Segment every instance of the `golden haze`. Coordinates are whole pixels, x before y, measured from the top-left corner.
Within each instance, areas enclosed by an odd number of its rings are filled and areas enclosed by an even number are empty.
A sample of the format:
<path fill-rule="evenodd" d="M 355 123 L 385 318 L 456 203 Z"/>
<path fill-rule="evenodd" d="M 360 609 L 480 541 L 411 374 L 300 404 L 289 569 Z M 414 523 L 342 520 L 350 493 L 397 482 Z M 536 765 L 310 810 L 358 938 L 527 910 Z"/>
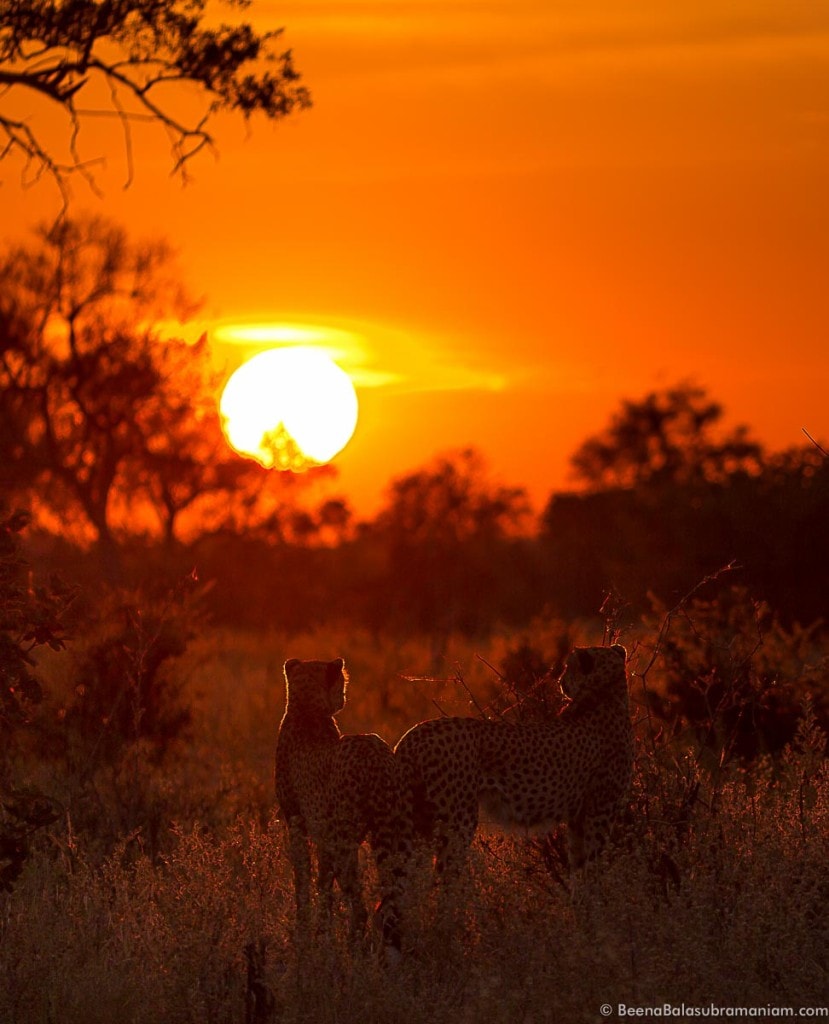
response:
<path fill-rule="evenodd" d="M 388 479 L 451 447 L 473 444 L 485 451 L 499 477 L 526 485 L 538 503 L 565 480 L 568 455 L 627 397 L 691 376 L 773 447 L 800 443 L 802 426 L 823 437 L 827 431 L 829 288 L 829 7 L 801 0 L 616 4 L 505 0 L 474 4 L 428 0 L 332 0 L 316 3 L 255 3 L 259 24 L 281 24 L 315 98 L 315 108 L 276 127 L 219 123 L 219 160 L 201 159 L 186 189 L 169 180 L 165 136 L 139 128 L 137 178 L 127 191 L 120 137 L 105 123 L 88 124 L 81 145 L 109 156 L 99 175 L 106 211 L 141 233 L 162 234 L 180 246 L 185 277 L 206 299 L 210 323 L 278 322 L 336 327 L 351 337 L 362 416 L 353 441 L 337 459 L 341 486 L 360 512 L 372 512 Z M 44 183 L 21 193 L 12 166 L 4 166 L 0 205 L 6 235 L 18 235 L 55 211 L 57 200 Z M 222 343 L 220 355 L 237 363 L 241 352 Z M 93 209 L 97 201 L 78 184 L 78 197 Z"/>

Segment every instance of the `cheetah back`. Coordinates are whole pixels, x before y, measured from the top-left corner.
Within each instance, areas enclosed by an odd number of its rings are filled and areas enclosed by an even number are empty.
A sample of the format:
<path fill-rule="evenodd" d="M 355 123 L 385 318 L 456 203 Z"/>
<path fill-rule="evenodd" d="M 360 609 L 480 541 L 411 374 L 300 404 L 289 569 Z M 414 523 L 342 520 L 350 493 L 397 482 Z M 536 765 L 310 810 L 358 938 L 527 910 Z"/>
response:
<path fill-rule="evenodd" d="M 413 825 L 418 834 L 437 839 L 445 846 L 470 842 L 480 818 L 502 826 L 536 830 L 564 821 L 575 827 L 588 820 L 591 849 L 600 842 L 592 834 L 606 833 L 629 789 L 633 750 L 628 704 L 624 649 L 618 645 L 611 648 L 576 648 L 568 658 L 560 684 L 571 702 L 560 716 L 547 723 L 512 724 L 465 718 L 439 719 L 417 725 L 402 738 L 395 749 L 412 803 Z M 441 853 L 438 849 L 438 870 L 441 866 Z"/>

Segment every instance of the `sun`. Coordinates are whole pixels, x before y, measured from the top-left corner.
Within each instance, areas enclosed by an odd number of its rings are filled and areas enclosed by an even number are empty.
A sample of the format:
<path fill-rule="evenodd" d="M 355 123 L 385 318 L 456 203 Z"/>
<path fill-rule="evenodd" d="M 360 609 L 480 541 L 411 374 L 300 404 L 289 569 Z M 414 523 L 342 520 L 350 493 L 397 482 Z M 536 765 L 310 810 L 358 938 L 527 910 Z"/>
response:
<path fill-rule="evenodd" d="M 239 453 L 253 457 L 268 468 L 299 471 L 331 461 L 351 439 L 357 423 L 358 405 L 354 387 L 349 375 L 321 349 L 303 346 L 289 346 L 261 352 L 242 364 L 231 376 L 224 387 L 219 404 L 225 435 L 230 445 Z"/>

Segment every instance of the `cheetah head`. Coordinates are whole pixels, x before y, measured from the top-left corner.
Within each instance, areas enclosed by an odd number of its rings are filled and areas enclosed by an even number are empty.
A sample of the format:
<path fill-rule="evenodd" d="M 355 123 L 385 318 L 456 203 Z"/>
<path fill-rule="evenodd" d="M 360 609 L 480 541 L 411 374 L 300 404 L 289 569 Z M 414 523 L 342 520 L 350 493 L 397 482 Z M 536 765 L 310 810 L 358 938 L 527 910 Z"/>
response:
<path fill-rule="evenodd" d="M 627 684 L 625 668 L 626 658 L 626 651 L 623 646 L 616 644 L 610 647 L 575 647 L 567 658 L 565 668 L 559 681 L 562 692 L 576 704 L 588 694 L 612 694 L 627 695 Z"/>
<path fill-rule="evenodd" d="M 295 710 L 327 716 L 334 716 L 344 707 L 348 677 L 342 657 L 331 661 L 308 660 L 304 661 L 293 658 L 287 660 L 284 665 L 284 672 L 286 683 L 287 703 Z"/>

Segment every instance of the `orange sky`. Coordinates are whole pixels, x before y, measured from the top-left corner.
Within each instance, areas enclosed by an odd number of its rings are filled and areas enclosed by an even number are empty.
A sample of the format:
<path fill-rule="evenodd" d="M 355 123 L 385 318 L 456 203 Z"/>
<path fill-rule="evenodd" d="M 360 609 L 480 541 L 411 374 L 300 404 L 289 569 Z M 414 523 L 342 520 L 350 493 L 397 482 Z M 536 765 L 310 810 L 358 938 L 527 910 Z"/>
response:
<path fill-rule="evenodd" d="M 375 511 L 388 481 L 447 449 L 472 444 L 482 449 L 501 482 L 526 485 L 537 505 L 566 481 L 568 457 L 586 436 L 601 429 L 620 400 L 691 376 L 774 448 L 802 442 L 801 426 L 829 438 L 829 6 L 809 0 L 525 0 L 339 0 L 274 3 L 255 0 L 260 24 L 283 24 L 316 107 L 278 126 L 223 119 L 216 125 L 220 159 L 200 157 L 187 189 L 170 179 L 165 137 L 142 130 L 136 137 L 137 179 L 126 192 L 119 132 L 97 122 L 83 139 L 88 151 L 108 153 L 102 204 L 78 187 L 79 206 L 108 213 L 144 234 L 164 234 L 180 247 L 182 268 L 211 322 L 284 321 L 340 328 L 344 367 L 356 373 L 362 415 L 353 441 L 337 460 L 338 484 L 361 514 Z M 44 186 L 21 192 L 13 167 L 3 163 L 0 213 L 10 236 L 54 212 L 56 199 Z"/>

